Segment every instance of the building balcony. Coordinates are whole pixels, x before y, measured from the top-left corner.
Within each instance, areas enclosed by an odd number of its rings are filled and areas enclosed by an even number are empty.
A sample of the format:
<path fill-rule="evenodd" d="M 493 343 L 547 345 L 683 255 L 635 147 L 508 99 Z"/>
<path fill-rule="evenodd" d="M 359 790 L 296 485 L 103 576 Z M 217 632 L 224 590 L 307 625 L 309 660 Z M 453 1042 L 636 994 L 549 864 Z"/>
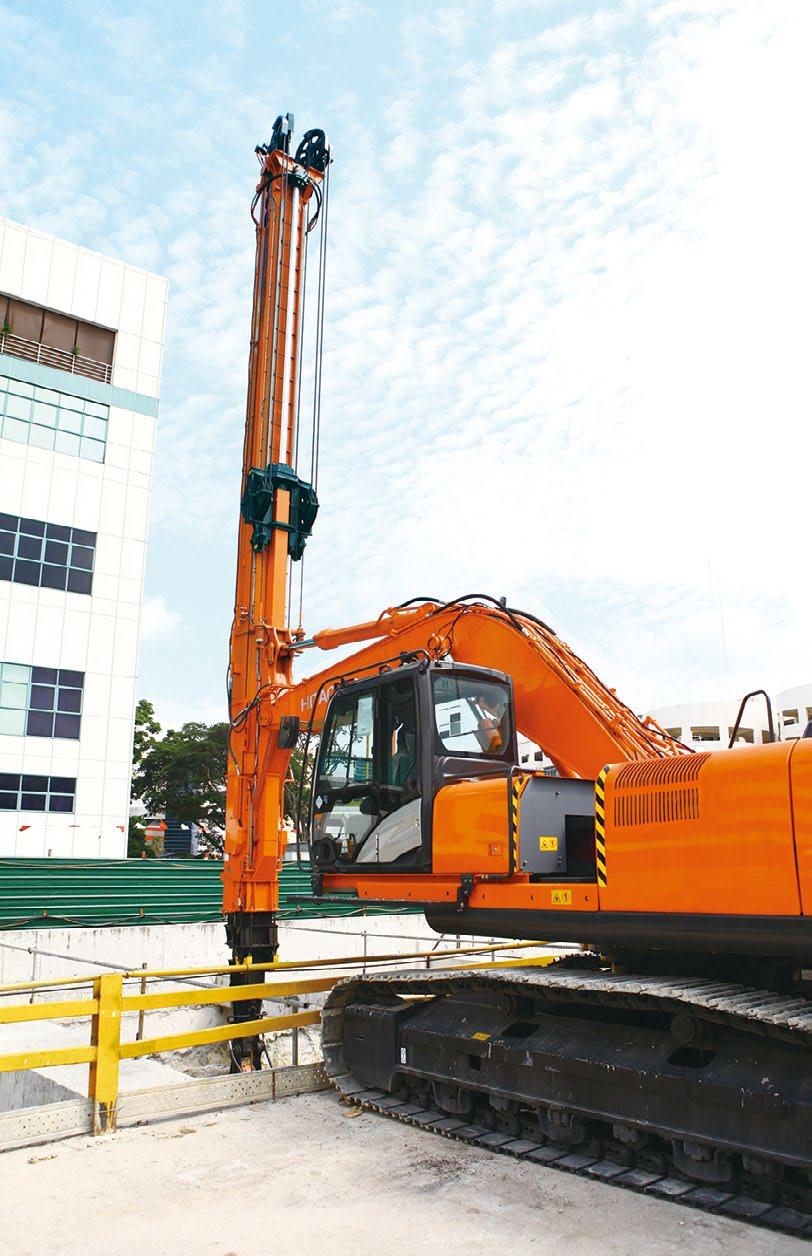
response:
<path fill-rule="evenodd" d="M 104 383 L 111 383 L 111 365 L 83 355 L 81 353 L 57 348 L 13 334 L 0 332 L 0 354 L 5 354 L 65 371 L 71 374 L 83 376 Z"/>

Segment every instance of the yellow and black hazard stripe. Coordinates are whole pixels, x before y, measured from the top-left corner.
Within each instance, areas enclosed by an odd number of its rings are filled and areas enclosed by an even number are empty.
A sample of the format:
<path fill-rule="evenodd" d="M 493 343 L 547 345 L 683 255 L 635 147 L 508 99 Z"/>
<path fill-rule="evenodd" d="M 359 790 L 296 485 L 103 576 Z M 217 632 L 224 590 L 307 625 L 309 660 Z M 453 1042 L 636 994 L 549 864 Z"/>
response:
<path fill-rule="evenodd" d="M 519 807 L 521 795 L 527 783 L 527 779 L 521 773 L 515 772 L 510 779 L 510 795 L 509 854 L 509 868 L 510 872 L 516 871 L 519 866 L 518 837 L 519 831 Z"/>
<path fill-rule="evenodd" d="M 607 883 L 606 852 L 605 845 L 605 781 L 611 765 L 607 765 L 599 773 L 595 783 L 595 835 L 597 878 L 600 887 L 605 887 Z"/>

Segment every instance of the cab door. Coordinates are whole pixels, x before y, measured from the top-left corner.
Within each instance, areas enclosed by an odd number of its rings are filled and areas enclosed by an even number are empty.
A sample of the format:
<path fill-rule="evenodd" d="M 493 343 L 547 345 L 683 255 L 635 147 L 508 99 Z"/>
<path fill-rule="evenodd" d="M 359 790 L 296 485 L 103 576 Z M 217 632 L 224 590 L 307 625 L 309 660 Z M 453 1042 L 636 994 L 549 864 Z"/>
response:
<path fill-rule="evenodd" d="M 314 861 L 324 868 L 376 867 L 391 871 L 413 869 L 420 860 L 422 848 L 421 802 L 417 704 L 413 674 L 393 674 L 362 687 L 350 686 L 333 699 L 326 719 L 313 787 L 312 842 Z"/>

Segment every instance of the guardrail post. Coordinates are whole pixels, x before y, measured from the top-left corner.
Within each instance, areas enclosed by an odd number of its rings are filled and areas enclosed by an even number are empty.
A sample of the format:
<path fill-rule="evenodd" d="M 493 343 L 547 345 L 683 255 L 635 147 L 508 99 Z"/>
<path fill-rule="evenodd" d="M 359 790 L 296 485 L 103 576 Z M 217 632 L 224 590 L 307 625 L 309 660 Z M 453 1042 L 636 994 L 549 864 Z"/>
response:
<path fill-rule="evenodd" d="M 139 1009 L 138 1028 L 136 1035 L 136 1040 L 139 1041 L 143 1039 L 145 1013 L 143 1008 Z M 146 993 L 147 985 L 146 977 L 142 977 L 140 983 L 140 992 L 142 995 Z M 142 969 L 146 970 L 148 965 L 145 960 L 142 964 Z"/>
<path fill-rule="evenodd" d="M 299 1062 L 299 1031 L 298 1026 L 294 1026 L 292 1032 L 291 1061 L 292 1066 L 298 1066 Z M 299 1000 L 296 996 L 291 999 L 291 1010 L 295 1013 L 300 1010 Z"/>
<path fill-rule="evenodd" d="M 123 979 L 120 973 L 104 974 L 94 979 L 94 996 L 98 1001 L 98 1011 L 92 1018 L 91 1043 L 97 1050 L 96 1060 L 90 1063 L 88 1096 L 93 1100 L 93 1135 L 114 1131 L 116 1127 L 116 1107 L 118 1094 L 121 1036 L 121 1024 Z"/>
<path fill-rule="evenodd" d="M 39 955 L 35 941 L 31 949 L 32 959 L 32 974 L 31 978 L 32 984 L 36 982 L 38 975 L 38 963 Z M 30 1004 L 34 1005 L 36 991 L 32 988 L 29 1000 Z"/>

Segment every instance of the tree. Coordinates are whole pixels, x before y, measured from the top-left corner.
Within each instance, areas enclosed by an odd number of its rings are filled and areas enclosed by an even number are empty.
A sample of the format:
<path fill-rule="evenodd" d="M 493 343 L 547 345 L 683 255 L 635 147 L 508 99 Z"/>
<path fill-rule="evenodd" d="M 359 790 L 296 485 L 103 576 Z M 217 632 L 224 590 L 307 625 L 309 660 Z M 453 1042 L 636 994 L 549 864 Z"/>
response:
<path fill-rule="evenodd" d="M 145 699 L 140 699 L 136 706 L 133 751 L 133 793 L 135 794 L 135 778 L 146 756 L 156 744 L 161 728 L 156 719 L 153 704 Z M 158 853 L 153 843 L 147 843 L 145 837 L 146 817 L 131 816 L 129 820 L 127 856 L 131 858 L 140 858 L 144 855 L 149 858 L 155 857 Z"/>
<path fill-rule="evenodd" d="M 305 765 L 305 757 L 304 752 L 305 740 L 304 736 L 300 736 L 298 744 L 292 751 L 284 787 L 284 811 L 285 817 L 295 823 L 298 817 L 305 825 L 309 811 L 312 781 L 312 772 L 315 750 L 311 741 L 303 783 L 301 787 L 301 814 L 297 816 L 297 805 L 299 797 L 300 781 Z"/>
<path fill-rule="evenodd" d="M 129 816 L 127 858 L 155 858 L 159 853 L 154 842 L 147 842 L 145 832 L 147 817 Z"/>
<path fill-rule="evenodd" d="M 136 705 L 133 753 L 133 765 L 136 772 L 147 753 L 157 744 L 157 738 L 161 731 L 161 727 L 155 718 L 154 704 L 145 699 L 140 699 Z"/>
<path fill-rule="evenodd" d="M 196 722 L 185 723 L 180 730 L 168 730 L 163 738 L 156 740 L 145 721 L 142 725 L 141 760 L 134 758 L 133 793 L 144 802 L 149 814 L 169 816 L 182 823 L 193 823 L 201 829 L 201 843 L 208 854 L 222 854 L 225 823 L 225 789 L 228 749 L 229 725 L 225 722 L 212 725 Z"/>

